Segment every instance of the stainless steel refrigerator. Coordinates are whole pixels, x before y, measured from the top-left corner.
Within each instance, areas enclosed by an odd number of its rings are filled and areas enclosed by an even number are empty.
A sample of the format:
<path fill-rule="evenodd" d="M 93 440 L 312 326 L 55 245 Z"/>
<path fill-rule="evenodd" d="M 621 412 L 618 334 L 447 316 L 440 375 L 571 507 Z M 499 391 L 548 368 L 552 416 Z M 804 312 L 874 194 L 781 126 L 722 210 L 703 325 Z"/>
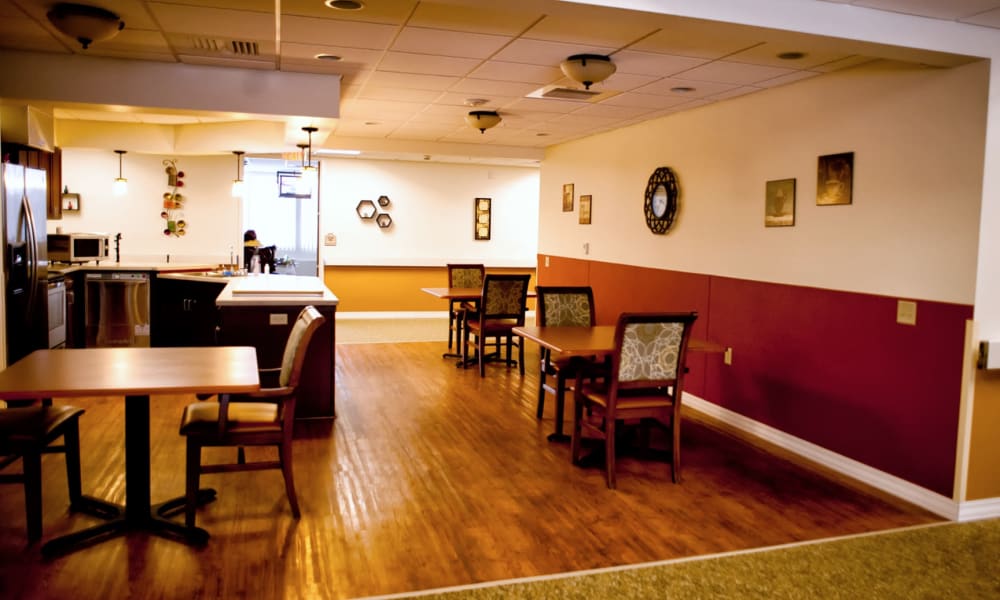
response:
<path fill-rule="evenodd" d="M 36 349 L 48 348 L 47 239 L 46 226 L 47 175 L 46 171 L 5 163 L 0 166 L 2 170 L 2 185 L 3 275 L 2 280 L 5 308 L 6 365 L 12 364 Z"/>

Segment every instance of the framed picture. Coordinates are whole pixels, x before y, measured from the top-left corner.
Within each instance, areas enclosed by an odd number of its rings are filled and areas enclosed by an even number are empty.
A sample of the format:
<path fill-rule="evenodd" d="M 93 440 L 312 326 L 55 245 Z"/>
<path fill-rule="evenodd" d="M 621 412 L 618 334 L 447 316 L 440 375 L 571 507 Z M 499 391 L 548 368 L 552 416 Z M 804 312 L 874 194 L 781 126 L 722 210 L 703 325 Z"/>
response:
<path fill-rule="evenodd" d="M 574 184 L 571 183 L 563 185 L 562 212 L 572 212 L 574 203 Z"/>
<path fill-rule="evenodd" d="M 279 197 L 294 198 L 307 198 L 311 197 L 311 193 L 303 193 L 299 191 L 299 183 L 301 178 L 301 174 L 297 172 L 283 172 L 279 171 L 277 174 Z"/>
<path fill-rule="evenodd" d="M 63 193 L 61 196 L 61 206 L 63 211 L 80 211 L 80 194 L 76 193 Z"/>
<path fill-rule="evenodd" d="M 474 240 L 490 240 L 491 230 L 491 198 L 476 198 L 474 205 Z"/>
<path fill-rule="evenodd" d="M 817 195 L 816 205 L 843 205 L 852 203 L 853 157 L 853 152 L 821 156 L 818 160 Z"/>
<path fill-rule="evenodd" d="M 795 199 L 796 179 L 791 179 L 766 181 L 765 208 L 765 227 L 774 227 L 793 226 L 795 222 Z"/>
<path fill-rule="evenodd" d="M 579 198 L 579 224 L 591 224 L 591 217 L 592 195 L 581 195 Z"/>

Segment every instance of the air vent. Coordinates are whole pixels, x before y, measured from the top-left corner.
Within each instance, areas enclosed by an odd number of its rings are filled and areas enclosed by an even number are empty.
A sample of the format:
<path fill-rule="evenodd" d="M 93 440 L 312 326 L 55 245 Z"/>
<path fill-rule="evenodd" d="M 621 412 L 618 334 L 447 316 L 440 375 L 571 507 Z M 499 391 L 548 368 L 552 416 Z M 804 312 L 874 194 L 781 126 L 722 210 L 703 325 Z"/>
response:
<path fill-rule="evenodd" d="M 255 57 L 259 55 L 259 47 L 257 42 L 236 40 L 224 40 L 209 38 L 192 38 L 191 43 L 192 47 L 203 52 L 222 54 L 229 54 L 237 56 Z"/>
<path fill-rule="evenodd" d="M 527 97 L 548 99 L 567 100 L 585 102 L 591 102 L 599 97 L 603 98 L 609 95 L 609 91 L 588 90 L 550 85 L 538 89 L 528 94 Z"/>

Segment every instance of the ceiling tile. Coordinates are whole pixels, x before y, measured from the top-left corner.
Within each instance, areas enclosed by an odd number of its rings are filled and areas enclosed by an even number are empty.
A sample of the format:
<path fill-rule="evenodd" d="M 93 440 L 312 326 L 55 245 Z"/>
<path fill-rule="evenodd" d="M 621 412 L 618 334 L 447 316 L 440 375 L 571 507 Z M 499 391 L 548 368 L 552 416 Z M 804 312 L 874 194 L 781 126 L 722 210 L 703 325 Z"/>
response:
<path fill-rule="evenodd" d="M 430 90 L 437 90 L 444 91 L 460 80 L 456 77 L 432 75 L 398 73 L 383 71 L 376 71 L 368 81 L 370 85 Z"/>
<path fill-rule="evenodd" d="M 332 45 L 337 46 L 383 50 L 390 43 L 399 28 L 392 25 L 294 16 L 285 16 L 281 22 L 281 38 L 283 42 Z"/>
<path fill-rule="evenodd" d="M 657 80 L 662 76 L 640 75 L 617 72 L 605 81 L 596 84 L 592 84 L 591 89 L 604 90 L 627 91 L 637 88 Z M 570 82 L 567 78 L 565 81 L 570 87 L 579 87 L 578 82 Z"/>
<path fill-rule="evenodd" d="M 794 69 L 754 65 L 729 61 L 716 61 L 695 68 L 680 74 L 675 78 L 692 80 L 745 85 L 774 78 L 794 72 Z"/>
<path fill-rule="evenodd" d="M 632 45 L 629 49 L 712 59 L 716 59 L 753 46 L 764 41 L 764 34 L 746 27 L 717 24 L 677 17 L 671 20 L 671 24 Z"/>
<path fill-rule="evenodd" d="M 599 45 L 614 49 L 622 48 L 655 32 L 658 28 L 650 25 L 647 18 L 627 18 L 620 12 L 615 18 L 601 21 L 596 25 L 593 18 L 588 15 L 577 16 L 564 14 L 548 15 L 524 33 L 523 37 L 530 39 L 564 42 L 584 48 Z M 590 52 L 582 49 L 574 53 Z"/>
<path fill-rule="evenodd" d="M 621 105 L 615 105 L 602 102 L 603 103 L 589 105 L 574 111 L 573 115 L 581 115 L 625 119 L 633 118 L 637 116 L 651 112 L 651 108 Z"/>
<path fill-rule="evenodd" d="M 556 67 L 569 56 L 581 53 L 608 54 L 612 52 L 614 48 L 603 46 L 582 46 L 557 42 L 526 39 L 521 38 L 516 40 L 492 57 L 496 60 Z"/>
<path fill-rule="evenodd" d="M 392 49 L 397 51 L 450 56 L 477 58 L 487 58 L 495 53 L 512 39 L 511 37 L 486 34 L 462 32 L 414 27 L 406 27 L 393 42 Z"/>
<path fill-rule="evenodd" d="M 679 72 L 693 68 L 706 63 L 708 59 L 629 50 L 624 50 L 613 55 L 612 59 L 619 73 L 649 75 L 662 77 L 674 75 Z"/>
<path fill-rule="evenodd" d="M 583 103 L 565 100 L 561 100 L 542 98 L 521 98 L 504 108 L 515 111 L 523 109 L 529 111 L 533 111 L 551 113 L 568 113 L 582 107 Z"/>
<path fill-rule="evenodd" d="M 183 33 L 228 39 L 274 39 L 274 13 L 239 10 L 231 10 L 161 3 L 150 3 L 149 7 L 163 31 L 174 33 Z M 126 29 L 130 25 L 126 22 Z M 224 23 L 224 27 L 219 26 Z"/>
<path fill-rule="evenodd" d="M 688 101 L 687 97 L 680 95 L 667 95 L 632 93 L 630 92 L 617 95 L 601 102 L 600 104 L 604 104 L 617 106 L 642 108 L 650 110 L 668 108 Z"/>
<path fill-rule="evenodd" d="M 673 78 L 665 78 L 634 90 L 642 94 L 658 94 L 674 96 L 680 96 L 686 98 L 700 98 L 728 91 L 740 86 L 715 82 L 696 81 Z M 677 87 L 692 87 L 694 91 L 682 92 L 675 92 L 670 90 Z"/>
<path fill-rule="evenodd" d="M 382 57 L 383 51 L 379 50 L 355 48 L 318 44 L 306 44 L 283 41 L 281 46 L 283 59 L 304 59 L 328 65 L 347 64 L 357 67 L 363 65 L 373 68 Z M 319 54 L 330 54 L 342 57 L 340 61 L 328 61 L 318 60 L 313 57 Z"/>
<path fill-rule="evenodd" d="M 515 82 L 495 81 L 471 78 L 464 78 L 450 87 L 449 91 L 464 93 L 477 97 L 506 96 L 522 97 L 537 88 L 535 84 Z"/>
<path fill-rule="evenodd" d="M 794 43 L 763 43 L 748 49 L 727 56 L 726 60 L 752 64 L 795 69 L 809 69 L 815 66 L 843 59 L 849 56 L 842 51 L 825 51 L 813 49 L 806 51 L 804 46 Z M 779 58 L 779 54 L 790 52 L 804 52 L 805 56 L 799 59 L 790 60 Z"/>
<path fill-rule="evenodd" d="M 830 72 L 871 62 L 876 59 L 866 56 L 851 56 L 842 59 L 819 65 L 811 68 L 810 70 L 821 72 Z"/>
<path fill-rule="evenodd" d="M 281 0 L 280 4 L 283 17 L 294 15 L 362 22 L 388 24 L 402 24 L 413 11 L 414 6 L 418 4 L 417 0 L 365 0 L 363 9 L 356 11 L 332 9 L 326 6 L 322 0 Z M 273 11 L 274 1 L 268 0 L 271 4 Z M 230 2 L 239 0 L 225 0 Z"/>
<path fill-rule="evenodd" d="M 481 63 L 478 59 L 461 58 L 422 54 L 415 54 L 400 52 L 388 52 L 378 65 L 377 70 L 406 73 L 453 76 L 464 76 Z"/>
<path fill-rule="evenodd" d="M 465 101 L 473 96 L 466 93 L 455 91 L 449 91 L 444 93 L 436 99 L 436 104 L 443 105 L 466 106 Z M 487 101 L 481 108 L 486 107 L 486 109 L 500 107 L 517 99 L 518 96 L 491 95 L 490 96 L 481 98 Z M 477 107 L 467 107 L 471 110 Z"/>
<path fill-rule="evenodd" d="M 997 7 L 998 3 L 994 0 L 949 0 L 945 1 L 937 0 L 859 0 L 851 3 L 855 5 L 877 9 L 935 18 L 952 20 L 977 14 Z"/>
<path fill-rule="evenodd" d="M 531 11 L 524 11 L 506 7 L 502 4 L 495 5 L 503 8 L 495 9 L 489 6 L 465 6 L 433 2 L 420 2 L 408 22 L 409 25 L 439 29 L 502 35 L 515 37 L 543 17 L 542 13 Z"/>
<path fill-rule="evenodd" d="M 556 67 L 497 61 L 487 61 L 474 70 L 469 76 L 478 79 L 489 79 L 505 81 L 530 83 L 542 85 L 552 83 L 563 77 L 562 71 Z"/>
<path fill-rule="evenodd" d="M 792 83 L 820 75 L 821 73 L 813 71 L 796 71 L 770 79 L 757 82 L 753 85 L 760 87 L 771 88 Z"/>
<path fill-rule="evenodd" d="M 370 100 L 356 98 L 341 103 L 341 119 L 348 118 L 372 119 L 380 121 L 395 121 L 399 122 L 407 120 L 414 112 L 423 109 L 425 103 L 411 103 L 394 101 Z"/>
<path fill-rule="evenodd" d="M 971 16 L 959 19 L 961 22 L 995 28 L 1000 28 L 1000 8 L 987 11 Z"/>
<path fill-rule="evenodd" d="M 368 85 L 363 88 L 358 95 L 359 98 L 375 100 L 383 100 L 414 103 L 429 103 L 435 101 L 442 93 L 437 91 L 383 87 Z"/>

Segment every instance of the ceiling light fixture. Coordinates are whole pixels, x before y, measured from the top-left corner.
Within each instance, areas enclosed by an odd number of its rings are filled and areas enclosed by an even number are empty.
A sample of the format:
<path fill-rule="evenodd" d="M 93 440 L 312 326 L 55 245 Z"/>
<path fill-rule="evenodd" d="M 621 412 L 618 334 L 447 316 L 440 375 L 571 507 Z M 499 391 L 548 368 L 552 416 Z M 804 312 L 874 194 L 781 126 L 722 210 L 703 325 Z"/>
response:
<path fill-rule="evenodd" d="M 325 53 L 321 53 L 314 56 L 315 59 L 320 60 L 334 62 L 342 60 L 341 56 L 330 54 Z"/>
<path fill-rule="evenodd" d="M 493 127 L 499 124 L 502 120 L 498 112 L 487 110 L 477 110 L 468 112 L 465 118 L 467 123 L 471 126 L 481 131 L 481 133 L 485 133 L 485 130 Z"/>
<path fill-rule="evenodd" d="M 122 165 L 123 163 L 123 155 L 128 152 L 124 150 L 115 150 L 113 151 L 119 155 L 119 176 L 113 180 L 113 194 L 116 196 L 124 196 L 127 192 L 127 179 L 123 177 Z"/>
<path fill-rule="evenodd" d="M 677 86 L 670 88 L 670 91 L 674 93 L 684 94 L 694 92 L 695 88 L 687 86 Z"/>
<path fill-rule="evenodd" d="M 82 44 L 83 49 L 87 49 L 92 42 L 106 40 L 113 37 L 124 28 L 125 24 L 117 14 L 103 8 L 73 3 L 56 3 L 46 14 L 47 18 L 58 31 L 78 41 Z"/>
<path fill-rule="evenodd" d="M 777 58 L 784 60 L 796 60 L 804 58 L 806 55 L 806 53 L 798 51 L 790 51 L 777 54 Z"/>
<path fill-rule="evenodd" d="M 569 78 L 584 85 L 586 90 L 593 84 L 603 81 L 616 72 L 616 67 L 609 56 L 593 54 L 577 54 L 569 57 L 560 64 L 561 71 Z"/>
<path fill-rule="evenodd" d="M 328 7 L 333 9 L 351 11 L 361 10 L 365 7 L 364 3 L 359 0 L 325 0 L 324 4 Z"/>
<path fill-rule="evenodd" d="M 232 185 L 232 196 L 238 198 L 243 197 L 244 183 L 241 173 L 241 169 L 243 161 L 243 151 L 233 151 L 237 158 L 237 175 Z"/>

